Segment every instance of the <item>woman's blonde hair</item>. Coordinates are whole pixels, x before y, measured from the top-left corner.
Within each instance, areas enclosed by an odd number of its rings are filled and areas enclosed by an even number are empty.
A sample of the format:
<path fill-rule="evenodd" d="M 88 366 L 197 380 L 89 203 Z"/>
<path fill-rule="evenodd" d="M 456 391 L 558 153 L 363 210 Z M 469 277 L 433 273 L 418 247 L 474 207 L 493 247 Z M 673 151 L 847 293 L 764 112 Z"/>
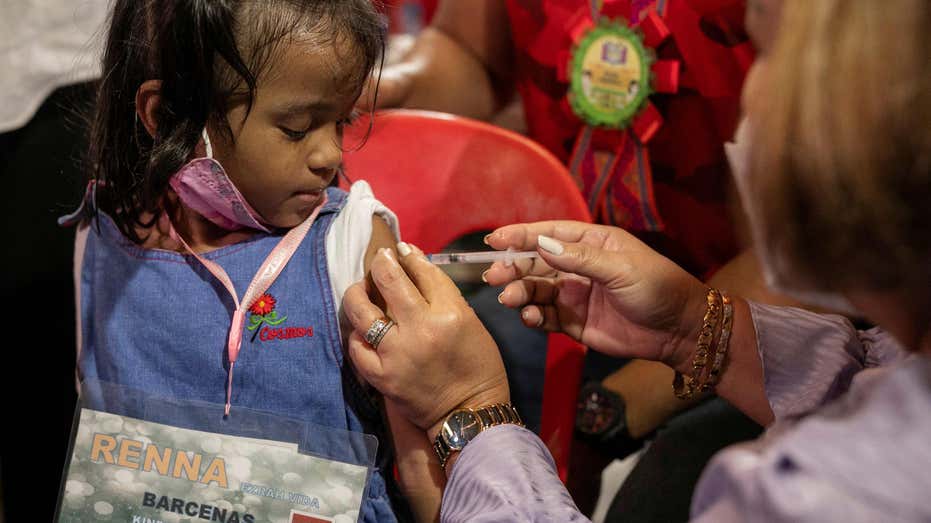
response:
<path fill-rule="evenodd" d="M 783 6 L 780 32 L 771 55 L 768 75 L 749 108 L 754 124 L 750 179 L 752 196 L 762 215 L 765 236 L 775 243 L 769 247 L 785 254 L 799 281 L 823 290 L 892 289 L 919 284 L 926 290 L 931 277 L 931 110 L 931 0 L 787 0 Z"/>

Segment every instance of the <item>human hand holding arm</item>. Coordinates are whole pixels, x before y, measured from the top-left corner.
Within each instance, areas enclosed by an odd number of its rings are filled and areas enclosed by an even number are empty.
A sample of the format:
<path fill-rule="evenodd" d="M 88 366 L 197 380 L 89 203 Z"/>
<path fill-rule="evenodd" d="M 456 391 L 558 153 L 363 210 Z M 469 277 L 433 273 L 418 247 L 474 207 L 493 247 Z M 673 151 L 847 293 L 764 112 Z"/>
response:
<path fill-rule="evenodd" d="M 362 336 L 375 319 L 383 317 L 386 313 L 371 301 L 363 281 L 350 287 L 343 299 L 344 310 L 355 330 L 349 337 L 349 353 L 359 373 L 397 407 L 401 414 L 427 433 L 432 442 L 448 412 L 461 408 L 474 408 L 510 401 L 504 368 L 496 345 L 450 279 L 420 253 L 401 257 L 401 264 L 391 250 L 382 250 L 373 258 L 371 268 L 372 280 L 387 304 L 387 313 L 398 325 L 388 331 L 376 350 L 366 343 Z"/>
<path fill-rule="evenodd" d="M 443 488 L 445 484 L 445 476 L 432 448 L 432 443 L 420 428 L 414 425 L 398 411 L 397 405 L 387 399 L 384 403 L 384 415 L 391 434 L 392 444 L 395 451 L 400 489 L 409 503 L 417 522 L 432 522 L 438 520 Z M 394 250 L 397 239 L 384 219 L 378 215 L 372 217 L 372 235 L 363 260 L 363 268 L 368 280 L 363 285 L 366 289 L 370 302 L 384 307 L 384 300 L 370 280 L 372 263 L 379 251 L 383 249 Z"/>
<path fill-rule="evenodd" d="M 386 314 L 368 297 L 365 281 L 354 286 L 344 295 L 343 306 L 355 329 L 349 343 L 349 354 L 361 374 L 385 395 L 390 419 L 407 418 L 413 423 L 392 424 L 392 434 L 398 447 L 417 442 L 425 430 L 431 439 L 437 435 L 439 425 L 449 411 L 464 407 L 478 407 L 509 401 L 506 378 L 497 347 L 463 299 L 452 281 L 436 267 L 428 262 L 419 250 L 414 248 L 399 258 L 383 249 L 372 260 L 372 283 L 382 294 L 389 314 L 397 323 L 373 350 L 361 337 L 375 319 Z M 449 481 L 443 499 L 440 521 L 469 521 L 475 519 L 502 521 L 552 520 L 557 521 L 587 521 L 578 511 L 558 477 L 550 453 L 536 435 L 516 425 L 495 426 L 482 433 L 459 453 L 453 453 L 446 468 Z M 429 505 L 416 498 L 426 492 L 426 502 L 433 498 L 429 481 L 415 485 L 403 485 L 406 494 L 413 497 L 419 517 L 430 516 Z M 399 462 L 403 483 L 406 465 L 410 465 L 419 475 L 424 469 L 417 460 L 431 459 L 415 452 L 405 454 L 410 460 Z"/>

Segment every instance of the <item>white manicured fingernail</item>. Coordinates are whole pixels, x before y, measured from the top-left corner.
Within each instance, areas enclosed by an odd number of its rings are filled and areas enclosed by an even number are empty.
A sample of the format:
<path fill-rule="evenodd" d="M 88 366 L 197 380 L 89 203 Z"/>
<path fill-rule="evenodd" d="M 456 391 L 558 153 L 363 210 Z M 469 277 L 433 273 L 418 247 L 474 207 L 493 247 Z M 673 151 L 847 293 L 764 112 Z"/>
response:
<path fill-rule="evenodd" d="M 521 317 L 525 322 L 530 321 L 531 316 L 532 316 L 530 308 L 524 308 L 521 312 Z M 544 318 L 541 316 L 535 323 L 535 327 L 541 327 L 543 323 Z"/>
<path fill-rule="evenodd" d="M 399 242 L 396 247 L 400 255 L 404 257 L 408 256 L 412 251 L 411 247 L 405 242 Z"/>
<path fill-rule="evenodd" d="M 548 236 L 540 235 L 538 238 L 538 246 L 544 250 L 554 255 L 561 255 L 564 251 L 564 247 L 561 243 L 554 239 Z"/>

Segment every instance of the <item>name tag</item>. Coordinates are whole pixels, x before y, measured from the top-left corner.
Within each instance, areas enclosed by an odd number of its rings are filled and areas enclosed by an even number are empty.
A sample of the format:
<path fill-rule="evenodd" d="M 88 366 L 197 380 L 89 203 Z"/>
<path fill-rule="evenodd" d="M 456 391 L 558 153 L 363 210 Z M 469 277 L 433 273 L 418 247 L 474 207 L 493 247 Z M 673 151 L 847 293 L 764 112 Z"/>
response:
<path fill-rule="evenodd" d="M 87 522 L 110 521 L 141 523 L 195 522 L 246 523 L 269 522 L 308 523 L 358 520 L 369 472 L 366 466 L 299 453 L 296 444 L 186 429 L 91 409 L 82 408 L 60 497 L 57 522 Z"/>

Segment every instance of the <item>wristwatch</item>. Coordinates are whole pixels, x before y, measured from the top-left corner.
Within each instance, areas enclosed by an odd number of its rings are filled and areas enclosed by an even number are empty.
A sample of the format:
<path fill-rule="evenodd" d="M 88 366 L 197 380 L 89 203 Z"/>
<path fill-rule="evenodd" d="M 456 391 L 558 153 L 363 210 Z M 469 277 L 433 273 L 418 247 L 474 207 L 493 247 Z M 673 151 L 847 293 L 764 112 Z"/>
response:
<path fill-rule="evenodd" d="M 600 382 L 590 382 L 584 386 L 580 392 L 577 406 L 576 429 L 588 439 L 595 440 L 601 442 L 607 442 L 617 437 L 630 438 L 626 425 L 625 406 L 622 396 L 604 387 Z"/>
<path fill-rule="evenodd" d="M 496 404 L 476 409 L 459 409 L 450 413 L 445 420 L 434 442 L 433 446 L 441 464 L 444 468 L 451 454 L 460 451 L 481 432 L 493 426 L 505 424 L 516 424 L 523 428 L 524 424 L 519 414 L 514 406 L 509 404 Z"/>

